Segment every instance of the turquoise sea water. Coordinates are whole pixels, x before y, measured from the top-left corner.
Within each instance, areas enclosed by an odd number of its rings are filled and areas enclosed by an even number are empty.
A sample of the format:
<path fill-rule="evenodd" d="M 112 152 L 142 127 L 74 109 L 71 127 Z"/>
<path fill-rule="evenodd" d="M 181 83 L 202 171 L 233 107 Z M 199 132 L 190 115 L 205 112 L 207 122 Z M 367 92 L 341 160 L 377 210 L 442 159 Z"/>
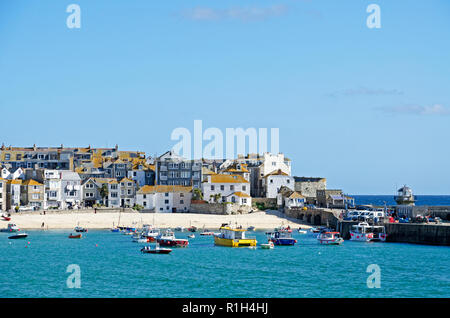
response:
<path fill-rule="evenodd" d="M 41 231 L 27 231 L 29 237 L 24 240 L 7 240 L 7 233 L 0 233 L 0 297 L 195 297 L 273 297 L 450 297 L 450 251 L 449 247 L 390 243 L 368 243 L 345 241 L 342 246 L 323 246 L 318 244 L 314 234 L 293 234 L 300 242 L 292 247 L 276 247 L 272 250 L 218 247 L 214 246 L 212 237 L 197 237 L 191 240 L 188 248 L 176 249 L 169 255 L 140 254 L 141 244 L 132 242 L 130 236 L 103 230 L 91 230 L 80 240 L 66 238 L 71 230 L 59 230 Z M 81 271 L 81 289 L 71 289 L 66 286 L 66 281 L 70 274 L 65 271 L 70 264 L 79 264 Z M 381 270 L 381 288 L 368 288 L 366 282 L 369 275 L 366 271 L 369 264 L 377 264 Z M 254 232 L 259 243 L 266 242 L 264 232 Z M 186 238 L 189 233 L 178 233 L 177 237 Z"/>

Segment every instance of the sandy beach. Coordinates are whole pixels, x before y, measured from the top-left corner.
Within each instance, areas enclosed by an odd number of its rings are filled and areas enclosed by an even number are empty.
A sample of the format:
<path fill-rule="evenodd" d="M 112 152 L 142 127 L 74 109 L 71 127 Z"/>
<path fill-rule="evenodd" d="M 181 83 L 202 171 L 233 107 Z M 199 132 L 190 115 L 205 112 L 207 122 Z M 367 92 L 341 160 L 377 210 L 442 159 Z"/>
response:
<path fill-rule="evenodd" d="M 118 225 L 120 215 L 120 226 L 134 226 L 139 227 L 143 224 L 150 224 L 159 228 L 174 228 L 180 226 L 184 227 L 195 226 L 198 228 L 218 229 L 222 223 L 230 223 L 233 225 L 241 225 L 244 227 L 253 226 L 257 229 L 272 229 L 281 225 L 293 228 L 297 228 L 301 227 L 307 229 L 311 227 L 295 219 L 286 218 L 283 214 L 278 211 L 269 211 L 238 215 L 219 215 L 184 213 L 131 213 L 107 212 L 79 211 L 73 212 L 65 212 L 39 213 L 20 213 L 11 215 L 11 221 L 1 221 L 0 228 L 6 228 L 8 223 L 14 223 L 21 228 L 26 229 L 72 229 L 78 225 L 90 229 L 107 229 Z"/>

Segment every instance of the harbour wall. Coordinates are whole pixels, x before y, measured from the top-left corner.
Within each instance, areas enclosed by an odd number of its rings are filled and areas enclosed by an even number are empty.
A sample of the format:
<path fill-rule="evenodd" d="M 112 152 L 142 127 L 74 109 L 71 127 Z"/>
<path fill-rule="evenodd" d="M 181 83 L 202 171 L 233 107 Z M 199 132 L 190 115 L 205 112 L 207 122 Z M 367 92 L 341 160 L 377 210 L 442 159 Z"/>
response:
<path fill-rule="evenodd" d="M 285 215 L 289 217 L 298 219 L 317 226 L 322 225 L 327 225 L 336 228 L 337 224 L 339 221 L 339 216 L 342 210 L 320 209 L 309 209 L 303 210 L 302 208 L 296 209 L 289 209 L 285 208 L 284 211 Z"/>
<path fill-rule="evenodd" d="M 420 244 L 441 245 L 450 246 L 450 225 L 436 224 L 420 224 L 398 223 L 384 223 L 385 228 L 387 235 L 386 242 L 396 242 Z M 350 230 L 352 225 L 357 225 L 359 222 L 346 221 L 342 221 L 337 224 L 336 230 L 339 231 L 344 239 L 350 239 Z"/>
<path fill-rule="evenodd" d="M 222 203 L 192 203 L 189 210 L 189 213 L 212 214 L 222 215 L 239 214 L 246 214 L 248 213 L 253 209 L 249 206 L 242 206 L 237 204 L 227 203 L 226 204 Z"/>

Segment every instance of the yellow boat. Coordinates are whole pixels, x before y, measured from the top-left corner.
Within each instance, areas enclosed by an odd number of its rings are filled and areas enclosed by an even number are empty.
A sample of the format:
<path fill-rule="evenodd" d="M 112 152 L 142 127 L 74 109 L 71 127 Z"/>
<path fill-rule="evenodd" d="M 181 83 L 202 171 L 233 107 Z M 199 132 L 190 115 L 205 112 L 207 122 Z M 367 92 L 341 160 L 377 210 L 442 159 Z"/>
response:
<path fill-rule="evenodd" d="M 257 242 L 256 238 L 252 237 L 246 237 L 245 232 L 247 231 L 243 229 L 234 229 L 225 224 L 220 227 L 220 233 L 216 233 L 214 236 L 214 241 L 215 245 L 231 247 L 243 247 L 256 246 Z"/>

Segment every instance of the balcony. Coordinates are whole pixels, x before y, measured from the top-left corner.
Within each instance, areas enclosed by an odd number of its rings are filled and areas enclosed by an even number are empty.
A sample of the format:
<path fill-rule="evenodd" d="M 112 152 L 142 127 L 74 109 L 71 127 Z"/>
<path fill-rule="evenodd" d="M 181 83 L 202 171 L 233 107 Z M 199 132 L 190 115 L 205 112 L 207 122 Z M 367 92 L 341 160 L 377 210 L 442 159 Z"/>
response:
<path fill-rule="evenodd" d="M 160 180 L 163 181 L 167 181 L 168 179 L 168 177 L 166 176 L 160 176 Z"/>

